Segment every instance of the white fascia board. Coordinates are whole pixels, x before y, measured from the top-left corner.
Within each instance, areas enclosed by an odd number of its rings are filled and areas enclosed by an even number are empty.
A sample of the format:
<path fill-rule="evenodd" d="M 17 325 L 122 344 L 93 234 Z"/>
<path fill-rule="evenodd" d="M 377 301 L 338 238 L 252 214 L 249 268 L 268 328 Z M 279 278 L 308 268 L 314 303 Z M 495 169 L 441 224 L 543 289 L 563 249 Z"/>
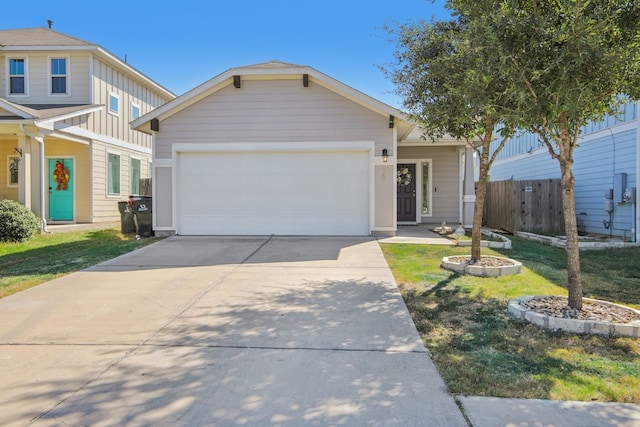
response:
<path fill-rule="evenodd" d="M 193 89 L 161 106 L 154 109 L 148 113 L 130 122 L 130 127 L 135 130 L 141 131 L 149 134 L 151 133 L 148 124 L 152 119 L 157 119 L 161 120 L 165 119 L 205 98 L 211 94 L 231 84 L 233 74 L 228 75 L 228 71 L 198 86 Z"/>
<path fill-rule="evenodd" d="M 18 108 L 11 104 L 7 102 L 6 101 L 5 103 L 3 99 L 0 99 L 0 107 L 5 110 L 10 112 L 10 113 L 14 114 L 19 117 L 16 119 L 35 119 L 35 117 L 19 108 Z"/>
<path fill-rule="evenodd" d="M 77 111 L 57 116 L 39 120 L 35 122 L 38 126 L 54 129 L 54 123 L 76 117 L 92 113 L 106 108 L 102 105 L 95 105 L 82 110 Z"/>
<path fill-rule="evenodd" d="M 175 99 L 177 95 L 160 85 L 144 74 L 131 66 L 127 63 L 117 58 L 117 57 L 101 47 L 97 47 L 95 50 L 102 56 L 110 62 L 134 75 L 137 79 L 142 80 L 147 84 L 153 87 L 157 91 L 167 98 Z"/>
<path fill-rule="evenodd" d="M 104 135 L 99 134 L 74 126 L 55 126 L 55 130 L 63 135 L 69 135 L 101 142 L 125 149 L 151 155 L 152 151 L 151 149 L 134 144 Z"/>
<path fill-rule="evenodd" d="M 374 141 L 317 141 L 315 142 L 249 142 L 227 143 L 176 143 L 172 145 L 173 159 L 178 153 L 199 152 L 252 152 L 257 152 L 290 151 L 298 152 L 311 151 L 366 151 L 373 152 L 375 143 Z"/>
<path fill-rule="evenodd" d="M 434 146 L 432 147 L 441 146 L 467 146 L 467 143 L 465 141 L 455 140 L 449 140 L 444 139 L 440 140 L 433 142 L 429 140 L 413 141 L 406 141 L 400 140 L 398 144 L 399 147 L 417 147 Z"/>

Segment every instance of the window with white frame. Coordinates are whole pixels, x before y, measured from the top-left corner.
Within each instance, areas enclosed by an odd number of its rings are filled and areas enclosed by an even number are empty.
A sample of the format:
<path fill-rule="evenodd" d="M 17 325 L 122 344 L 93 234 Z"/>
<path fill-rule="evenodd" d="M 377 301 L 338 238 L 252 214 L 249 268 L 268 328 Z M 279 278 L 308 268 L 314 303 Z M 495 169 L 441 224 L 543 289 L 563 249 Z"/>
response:
<path fill-rule="evenodd" d="M 27 62 L 25 58 L 9 58 L 9 80 L 8 84 L 9 86 L 8 90 L 10 95 L 28 95 L 27 86 Z"/>
<path fill-rule="evenodd" d="M 7 181 L 7 187 L 14 187 L 18 186 L 19 180 L 19 166 L 20 158 L 17 156 L 8 156 L 8 165 L 7 170 L 8 174 Z"/>
<path fill-rule="evenodd" d="M 132 195 L 139 195 L 140 193 L 141 164 L 140 159 L 135 158 L 131 158 L 130 171 L 130 177 L 131 181 L 130 186 L 130 190 Z"/>
<path fill-rule="evenodd" d="M 107 195 L 120 195 L 120 155 L 115 153 L 107 153 Z"/>
<path fill-rule="evenodd" d="M 50 58 L 50 93 L 53 95 L 68 95 L 68 62 L 67 58 Z"/>
<path fill-rule="evenodd" d="M 139 105 L 131 103 L 131 119 L 134 120 L 140 117 L 140 109 Z"/>
<path fill-rule="evenodd" d="M 109 93 L 109 105 L 108 112 L 114 115 L 119 115 L 119 96 L 113 93 Z"/>

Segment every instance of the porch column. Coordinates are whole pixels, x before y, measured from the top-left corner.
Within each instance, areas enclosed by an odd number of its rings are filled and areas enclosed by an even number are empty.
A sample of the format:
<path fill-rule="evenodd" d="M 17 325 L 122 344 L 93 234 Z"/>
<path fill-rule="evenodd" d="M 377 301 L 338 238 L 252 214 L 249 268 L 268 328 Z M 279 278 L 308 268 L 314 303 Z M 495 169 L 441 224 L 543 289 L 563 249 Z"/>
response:
<path fill-rule="evenodd" d="M 474 164 L 474 158 L 473 156 L 474 150 L 465 146 L 464 171 L 463 196 L 463 216 L 462 220 L 464 228 L 471 228 L 473 224 L 473 216 L 476 198 L 475 193 Z"/>
<path fill-rule="evenodd" d="M 32 193 L 31 188 L 31 177 L 32 165 L 31 146 L 30 142 L 24 134 L 18 136 L 18 147 L 22 154 L 20 160 L 18 174 L 18 202 L 30 209 L 32 208 L 32 202 L 31 197 Z"/>

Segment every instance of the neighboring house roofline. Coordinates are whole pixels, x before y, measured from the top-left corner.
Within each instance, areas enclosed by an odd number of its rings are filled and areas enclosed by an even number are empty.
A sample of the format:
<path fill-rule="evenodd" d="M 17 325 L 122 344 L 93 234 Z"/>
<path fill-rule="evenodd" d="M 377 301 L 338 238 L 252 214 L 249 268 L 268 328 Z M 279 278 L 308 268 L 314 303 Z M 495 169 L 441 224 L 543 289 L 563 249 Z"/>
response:
<path fill-rule="evenodd" d="M 150 85 L 163 96 L 172 99 L 176 98 L 176 95 L 153 80 L 140 71 L 120 59 L 101 46 L 81 40 L 53 30 L 45 28 L 33 28 L 29 29 L 9 30 L 0 30 L 0 51 L 14 52 L 15 51 L 85 51 L 92 52 L 112 65 L 132 75 Z M 6 45 L 3 41 L 3 33 L 23 33 L 22 37 L 18 37 L 11 39 Z M 53 33 L 51 44 L 42 41 L 42 39 L 44 32 Z M 29 36 L 31 32 L 33 42 L 29 42 Z"/>
<path fill-rule="evenodd" d="M 150 123 L 153 119 L 165 119 L 225 87 L 233 84 L 233 77 L 238 75 L 242 78 L 254 80 L 263 79 L 301 78 L 302 75 L 307 74 L 310 81 L 314 82 L 383 116 L 395 116 L 400 140 L 408 135 L 416 125 L 408 120 L 402 112 L 382 102 L 320 72 L 310 67 L 275 61 L 264 63 L 230 69 L 222 73 L 169 102 L 130 123 L 131 128 L 151 134 Z"/>
<path fill-rule="evenodd" d="M 5 99 L 0 98 L 0 107 L 16 115 L 16 119 L 32 121 L 40 123 L 60 121 L 87 114 L 104 108 L 103 105 L 92 104 L 72 105 L 74 106 L 62 105 L 23 105 L 14 103 Z M 0 125 L 4 121 L 0 120 Z"/>

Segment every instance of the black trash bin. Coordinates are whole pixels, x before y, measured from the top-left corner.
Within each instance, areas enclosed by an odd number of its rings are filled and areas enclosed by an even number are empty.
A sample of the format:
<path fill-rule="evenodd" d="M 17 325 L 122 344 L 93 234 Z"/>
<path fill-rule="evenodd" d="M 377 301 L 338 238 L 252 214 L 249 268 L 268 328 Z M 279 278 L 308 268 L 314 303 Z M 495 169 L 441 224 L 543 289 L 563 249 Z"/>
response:
<path fill-rule="evenodd" d="M 121 233 L 125 234 L 136 233 L 136 226 L 134 220 L 134 215 L 132 207 L 128 202 L 124 201 L 122 202 L 118 202 L 118 208 L 120 213 L 121 219 Z"/>
<path fill-rule="evenodd" d="M 136 218 L 137 228 L 137 235 L 144 237 L 149 237 L 153 235 L 152 224 L 152 197 L 137 197 L 133 199 L 133 211 Z"/>

